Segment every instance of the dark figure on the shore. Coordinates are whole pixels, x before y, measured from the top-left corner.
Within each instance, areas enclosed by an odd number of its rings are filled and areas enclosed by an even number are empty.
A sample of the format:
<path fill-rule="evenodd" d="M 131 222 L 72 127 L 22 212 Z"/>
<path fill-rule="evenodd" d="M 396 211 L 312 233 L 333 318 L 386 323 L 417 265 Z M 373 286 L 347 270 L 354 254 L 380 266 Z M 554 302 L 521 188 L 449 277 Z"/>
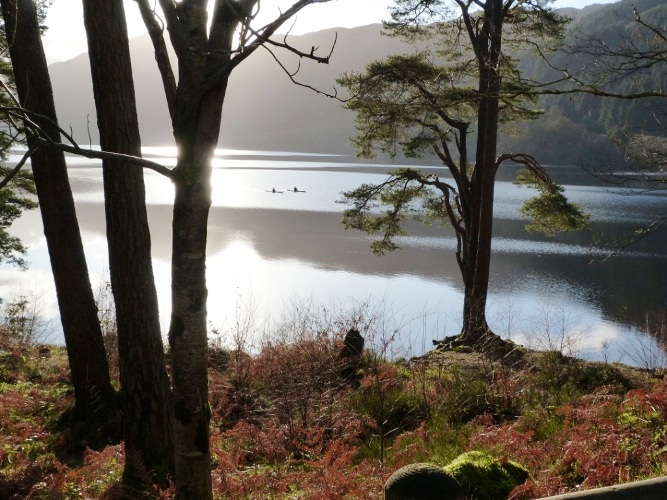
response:
<path fill-rule="evenodd" d="M 353 327 L 349 330 L 345 336 L 343 346 L 339 355 L 339 359 L 341 362 L 341 377 L 347 381 L 352 383 L 358 386 L 359 373 L 359 369 L 361 365 L 361 358 L 364 345 L 364 339 L 359 330 Z"/>
<path fill-rule="evenodd" d="M 298 192 L 298 190 L 296 186 L 293 188 L 294 193 L 295 192 Z"/>

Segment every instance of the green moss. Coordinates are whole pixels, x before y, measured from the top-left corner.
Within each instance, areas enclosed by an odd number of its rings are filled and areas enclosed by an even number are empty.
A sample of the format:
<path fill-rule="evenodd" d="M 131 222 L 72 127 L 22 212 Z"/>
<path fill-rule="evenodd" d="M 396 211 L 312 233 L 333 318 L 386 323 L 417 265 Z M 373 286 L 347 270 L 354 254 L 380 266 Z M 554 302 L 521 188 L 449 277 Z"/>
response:
<path fill-rule="evenodd" d="M 474 498 L 478 500 L 493 500 L 507 498 L 508 494 L 517 486 L 523 483 L 528 477 L 528 471 L 522 466 L 512 461 L 497 459 L 483 452 L 473 451 L 461 455 L 443 469 L 454 477 L 463 487 L 467 498 Z"/>

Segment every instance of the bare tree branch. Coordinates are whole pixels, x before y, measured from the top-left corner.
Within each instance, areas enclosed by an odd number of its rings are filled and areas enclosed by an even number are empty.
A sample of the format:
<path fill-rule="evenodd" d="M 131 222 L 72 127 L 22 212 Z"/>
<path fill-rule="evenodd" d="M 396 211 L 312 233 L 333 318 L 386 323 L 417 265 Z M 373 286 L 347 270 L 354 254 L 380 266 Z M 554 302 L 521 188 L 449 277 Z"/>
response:
<path fill-rule="evenodd" d="M 500 155 L 496 160 L 496 169 L 500 167 L 503 162 L 510 161 L 523 166 L 529 170 L 539 185 L 547 189 L 550 189 L 556 186 L 555 184 L 541 165 L 533 156 L 526 154 L 520 154 L 510 153 Z"/>
<path fill-rule="evenodd" d="M 632 233 L 614 241 L 607 245 L 608 252 L 602 256 L 591 260 L 600 262 L 604 262 L 616 256 L 620 255 L 638 242 L 661 229 L 663 226 L 667 225 L 667 215 L 663 215 L 658 218 L 649 224 L 641 227 L 637 229 Z"/>
<path fill-rule="evenodd" d="M 42 121 L 49 121 L 45 116 L 29 112 L 23 108 L 0 106 L 0 110 L 15 118 L 22 120 L 24 124 L 23 133 L 32 135 L 39 146 L 47 146 L 56 148 L 68 153 L 93 159 L 122 161 L 125 163 L 152 170 L 171 179 L 173 178 L 173 174 L 172 170 L 162 164 L 134 156 L 106 151 L 99 151 L 87 148 L 83 148 L 78 145 L 71 136 L 56 124 L 54 124 L 65 138 L 72 144 L 70 145 L 59 142 L 53 141 L 32 118 L 38 118 Z"/>
<path fill-rule="evenodd" d="M 7 186 L 7 185 L 19 172 L 26 163 L 30 157 L 37 149 L 37 147 L 31 147 L 24 154 L 21 159 L 17 164 L 0 182 L 0 190 Z"/>
<path fill-rule="evenodd" d="M 148 5 L 148 0 L 135 0 L 138 5 L 142 18 L 152 41 L 155 53 L 155 58 L 161 77 L 167 102 L 169 114 L 173 123 L 176 111 L 176 96 L 177 88 L 176 81 L 169 57 L 168 51 L 164 37 L 164 25 L 159 24 L 155 10 Z"/>
<path fill-rule="evenodd" d="M 80 148 L 73 137 L 52 120 L 41 114 L 31 112 L 20 106 L 19 100 L 1 79 L 0 86 L 17 106 L 0 106 L 0 110 L 7 114 L 12 124 L 17 130 L 21 130 L 16 123 L 15 119 L 21 120 L 25 126 L 22 130 L 25 134 L 32 134 L 40 146 L 48 145 L 76 155 L 93 159 L 110 160 L 118 160 L 155 171 L 171 179 L 173 175 L 172 171 L 164 165 L 145 159 L 124 154 Z M 37 118 L 44 123 L 49 123 L 58 129 L 61 135 L 65 137 L 71 144 L 69 145 L 53 141 L 32 118 Z"/>
<path fill-rule="evenodd" d="M 208 78 L 206 86 L 204 90 L 213 88 L 230 75 L 234 68 L 236 67 L 273 36 L 280 27 L 287 21 L 292 18 L 305 7 L 314 3 L 324 3 L 331 0 L 299 0 L 284 12 L 283 12 L 273 21 L 257 32 L 256 37 L 250 44 L 237 50 L 235 56 L 226 64 Z M 319 58 L 304 53 L 304 57 L 311 59 L 318 60 Z"/>
<path fill-rule="evenodd" d="M 268 44 L 282 48 L 295 54 L 301 58 L 307 58 L 322 64 L 328 64 L 331 56 L 333 54 L 337 41 L 338 35 L 336 32 L 329 54 L 323 57 L 317 56 L 315 54 L 319 47 L 312 46 L 310 52 L 304 52 L 292 46 L 287 43 L 287 35 L 285 35 L 281 43 L 271 39 L 265 39 L 264 41 Z M 260 35 L 258 33 L 258 39 L 260 39 Z"/>
<path fill-rule="evenodd" d="M 300 60 L 296 70 L 291 73 L 280 59 L 270 48 L 265 45 L 263 48 L 269 52 L 269 53 L 290 80 L 295 85 L 306 88 L 316 93 L 336 100 L 342 103 L 350 101 L 353 97 L 345 99 L 338 97 L 337 89 L 333 87 L 334 93 L 328 93 L 309 84 L 304 83 L 296 79 L 295 77 L 300 70 L 301 66 Z"/>
<path fill-rule="evenodd" d="M 109 160 L 121 161 L 124 163 L 151 170 L 156 172 L 172 180 L 174 175 L 170 168 L 156 162 L 138 157 L 117 153 L 105 151 L 100 151 L 89 149 L 85 149 L 78 146 L 71 146 L 66 144 L 53 142 L 48 140 L 40 139 L 40 141 L 49 146 L 57 148 L 65 152 L 92 159 Z"/>

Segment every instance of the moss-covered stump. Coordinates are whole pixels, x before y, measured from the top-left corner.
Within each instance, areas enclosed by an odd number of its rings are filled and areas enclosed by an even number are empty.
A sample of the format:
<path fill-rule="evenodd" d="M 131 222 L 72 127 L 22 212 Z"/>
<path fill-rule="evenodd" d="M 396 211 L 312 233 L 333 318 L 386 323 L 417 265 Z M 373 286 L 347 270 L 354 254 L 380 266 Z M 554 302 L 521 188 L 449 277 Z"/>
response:
<path fill-rule="evenodd" d="M 494 500 L 505 499 L 514 488 L 525 482 L 529 475 L 526 469 L 513 461 L 497 459 L 483 452 L 473 451 L 462 454 L 443 469 L 449 473 L 460 483 L 463 488 L 466 498 L 474 498 L 478 500 Z"/>
<path fill-rule="evenodd" d="M 426 463 L 418 463 L 405 466 L 393 473 L 384 484 L 385 500 L 430 500 L 434 499 L 447 500 L 464 500 L 463 490 L 455 478 L 440 467 Z"/>

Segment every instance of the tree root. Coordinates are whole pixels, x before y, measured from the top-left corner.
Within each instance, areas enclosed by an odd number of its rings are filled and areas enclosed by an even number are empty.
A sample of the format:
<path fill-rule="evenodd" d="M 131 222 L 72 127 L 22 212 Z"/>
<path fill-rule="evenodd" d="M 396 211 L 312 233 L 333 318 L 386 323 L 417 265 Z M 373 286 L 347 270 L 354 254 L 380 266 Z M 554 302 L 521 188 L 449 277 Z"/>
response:
<path fill-rule="evenodd" d="M 434 340 L 433 343 L 436 351 L 445 351 L 474 352 L 485 355 L 494 361 L 498 361 L 513 366 L 523 365 L 524 361 L 525 348 L 509 340 L 505 340 L 493 332 L 489 329 L 486 334 L 481 337 L 473 338 L 463 332 L 458 335 L 446 337 L 442 340 Z"/>

